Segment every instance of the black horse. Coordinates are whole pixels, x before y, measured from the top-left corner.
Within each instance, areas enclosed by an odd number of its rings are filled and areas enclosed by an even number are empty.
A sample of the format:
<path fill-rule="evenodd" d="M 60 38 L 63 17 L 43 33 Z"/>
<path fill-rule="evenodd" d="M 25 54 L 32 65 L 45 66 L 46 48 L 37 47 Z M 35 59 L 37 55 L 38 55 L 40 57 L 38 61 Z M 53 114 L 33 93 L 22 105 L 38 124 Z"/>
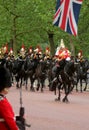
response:
<path fill-rule="evenodd" d="M 84 61 L 80 61 L 77 66 L 77 72 L 76 70 L 77 78 L 76 91 L 78 91 L 78 87 L 80 83 L 80 89 L 81 93 L 83 90 L 85 91 L 86 91 L 88 82 L 88 75 L 87 77 L 88 74 L 89 64 L 88 60 L 82 60 Z M 82 87 L 83 87 L 83 80 L 85 82 L 85 86 L 84 89 Z M 79 83 L 79 84 L 78 85 L 78 83 Z"/>
<path fill-rule="evenodd" d="M 45 80 L 47 79 L 47 75 L 48 65 L 46 61 L 42 60 L 41 60 L 38 65 L 35 72 L 35 77 L 37 81 L 37 89 L 36 87 L 37 92 L 41 87 L 41 92 L 43 92 L 43 88 L 45 87 Z"/>
<path fill-rule="evenodd" d="M 24 69 L 25 73 L 24 80 L 26 84 L 26 90 L 28 88 L 27 84 L 28 86 L 28 79 L 30 79 L 30 91 L 35 91 L 34 86 L 33 87 L 34 83 L 34 82 L 36 79 L 36 70 L 39 63 L 39 59 L 37 58 L 33 58 L 31 59 L 28 55 L 25 59 L 24 64 Z"/>
<path fill-rule="evenodd" d="M 59 74 L 57 73 L 54 79 L 51 81 L 50 86 L 50 90 L 57 92 L 56 91 L 56 87 L 58 90 L 58 98 L 56 100 L 60 101 L 61 95 L 61 91 L 60 93 L 61 88 L 63 91 L 64 89 L 65 95 L 62 101 L 64 102 L 68 102 L 68 97 L 69 93 L 73 90 L 74 86 L 74 81 L 75 83 L 74 78 L 74 73 L 76 69 L 76 67 L 73 61 L 68 61 L 70 62 L 65 61 L 65 59 L 63 59 L 63 60 L 59 62 L 59 68 L 57 68 L 58 70 L 56 71 L 60 73 Z"/>
<path fill-rule="evenodd" d="M 24 65 L 24 60 L 22 59 L 15 59 L 13 62 L 13 67 L 12 71 L 13 75 L 15 78 L 17 84 L 16 85 L 17 89 L 18 88 L 22 87 L 22 83 L 24 79 L 25 74 Z"/>

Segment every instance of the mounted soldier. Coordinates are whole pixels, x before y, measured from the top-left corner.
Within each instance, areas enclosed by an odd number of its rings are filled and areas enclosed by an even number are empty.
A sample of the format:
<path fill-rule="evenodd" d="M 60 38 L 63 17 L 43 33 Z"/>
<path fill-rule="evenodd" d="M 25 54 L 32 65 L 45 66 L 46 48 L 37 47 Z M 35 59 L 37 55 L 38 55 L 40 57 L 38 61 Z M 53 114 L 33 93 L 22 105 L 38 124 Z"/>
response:
<path fill-rule="evenodd" d="M 31 54 L 33 53 L 33 49 L 31 45 L 28 50 L 28 53 Z"/>
<path fill-rule="evenodd" d="M 83 58 L 83 53 L 81 49 L 78 53 L 78 61 L 81 61 Z"/>
<path fill-rule="evenodd" d="M 51 48 L 47 47 L 46 46 L 45 55 L 50 57 L 50 49 Z"/>
<path fill-rule="evenodd" d="M 31 58 L 29 59 L 33 59 L 34 51 L 33 52 L 33 47 L 31 45 L 28 49 L 26 57 Z"/>
<path fill-rule="evenodd" d="M 8 55 L 8 44 L 6 43 L 2 48 L 2 52 L 4 57 L 6 58 Z"/>
<path fill-rule="evenodd" d="M 47 61 L 48 60 L 49 60 L 51 56 L 50 55 L 50 48 L 48 47 L 46 47 L 43 55 L 43 60 Z"/>
<path fill-rule="evenodd" d="M 40 46 L 38 45 L 34 51 L 35 55 L 36 58 L 41 59 L 42 59 L 42 50 Z"/>
<path fill-rule="evenodd" d="M 55 54 L 56 58 L 57 56 L 58 61 L 62 60 L 63 59 L 67 60 L 68 62 L 71 58 L 71 54 L 69 50 L 65 47 L 63 39 L 61 39 L 61 42 L 59 48 L 58 46 Z"/>
<path fill-rule="evenodd" d="M 25 48 L 24 44 L 23 44 L 20 50 L 20 56 L 23 58 L 21 59 L 25 58 L 26 51 Z"/>
<path fill-rule="evenodd" d="M 9 56 L 11 60 L 14 60 L 15 56 L 14 55 L 13 49 L 11 47 L 10 50 L 8 54 L 8 58 Z"/>
<path fill-rule="evenodd" d="M 4 58 L 3 57 L 2 48 L 0 48 L 0 59 Z"/>
<path fill-rule="evenodd" d="M 10 50 L 9 55 L 13 55 L 13 49 L 11 47 Z"/>

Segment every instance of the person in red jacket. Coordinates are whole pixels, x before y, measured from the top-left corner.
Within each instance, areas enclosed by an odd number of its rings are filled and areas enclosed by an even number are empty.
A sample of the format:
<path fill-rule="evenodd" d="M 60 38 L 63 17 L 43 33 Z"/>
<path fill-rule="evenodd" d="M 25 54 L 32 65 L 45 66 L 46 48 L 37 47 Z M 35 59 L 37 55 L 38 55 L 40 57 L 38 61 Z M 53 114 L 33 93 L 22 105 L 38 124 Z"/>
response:
<path fill-rule="evenodd" d="M 14 112 L 12 107 L 10 103 L 6 97 L 6 94 L 8 94 L 9 89 L 11 86 L 11 82 L 9 70 L 3 67 L 0 67 L 0 130 L 19 130 L 16 124 Z"/>

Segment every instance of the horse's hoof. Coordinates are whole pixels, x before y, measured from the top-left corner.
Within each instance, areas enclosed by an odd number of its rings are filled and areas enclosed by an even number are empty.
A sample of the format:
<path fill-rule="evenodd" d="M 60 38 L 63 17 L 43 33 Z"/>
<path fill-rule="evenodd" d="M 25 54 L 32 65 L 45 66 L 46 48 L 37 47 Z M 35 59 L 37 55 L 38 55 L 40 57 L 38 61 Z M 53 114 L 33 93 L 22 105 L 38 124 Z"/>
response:
<path fill-rule="evenodd" d="M 34 88 L 30 88 L 30 91 L 35 92 Z"/>
<path fill-rule="evenodd" d="M 19 85 L 16 85 L 16 88 L 19 88 Z"/>
<path fill-rule="evenodd" d="M 86 91 L 86 88 L 84 88 L 84 91 Z"/>
<path fill-rule="evenodd" d="M 27 86 L 25 89 L 28 90 Z"/>
<path fill-rule="evenodd" d="M 62 101 L 65 102 L 65 98 L 64 97 Z"/>
<path fill-rule="evenodd" d="M 76 92 L 78 92 L 78 89 L 76 89 Z"/>
<path fill-rule="evenodd" d="M 69 100 L 67 98 L 63 98 L 63 100 L 62 101 L 66 103 L 69 103 Z"/>
<path fill-rule="evenodd" d="M 59 97 L 54 100 L 56 101 L 60 101 L 60 98 Z"/>
<path fill-rule="evenodd" d="M 39 91 L 39 88 L 36 88 L 37 91 Z"/>
<path fill-rule="evenodd" d="M 41 89 L 41 92 L 43 92 L 43 89 Z"/>
<path fill-rule="evenodd" d="M 67 99 L 64 101 L 67 103 L 69 103 L 69 100 Z"/>

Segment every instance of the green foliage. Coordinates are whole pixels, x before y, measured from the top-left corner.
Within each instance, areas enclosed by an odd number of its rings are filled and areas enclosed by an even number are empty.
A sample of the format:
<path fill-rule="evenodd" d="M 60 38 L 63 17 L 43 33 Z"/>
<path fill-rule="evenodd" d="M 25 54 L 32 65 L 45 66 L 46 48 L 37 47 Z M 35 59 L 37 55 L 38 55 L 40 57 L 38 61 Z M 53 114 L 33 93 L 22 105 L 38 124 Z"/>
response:
<path fill-rule="evenodd" d="M 20 48 L 23 43 L 24 43 L 27 48 L 32 45 L 34 47 L 39 44 L 44 48 L 49 45 L 48 33 L 51 32 L 54 34 L 54 38 L 55 48 L 60 44 L 60 41 L 62 37 L 64 40 L 65 45 L 70 49 L 71 49 L 70 44 L 70 38 L 69 34 L 66 33 L 57 27 L 54 27 L 52 23 L 53 22 L 53 18 L 55 11 L 56 4 L 56 0 L 55 1 L 51 0 L 45 0 L 47 1 L 41 0 L 0 0 L 0 46 L 1 46 L 7 42 L 10 43 L 11 40 L 11 38 L 16 46 L 14 46 L 16 50 Z M 85 56 L 89 56 L 88 52 L 89 48 L 89 43 L 88 45 L 89 40 L 89 36 L 88 38 L 89 32 L 89 12 L 88 14 L 89 1 L 85 0 L 84 0 L 81 8 L 78 25 L 78 35 L 77 37 L 71 36 L 71 40 L 75 47 L 75 52 L 77 53 L 81 48 L 83 51 Z M 87 49 L 86 47 L 87 45 Z"/>

